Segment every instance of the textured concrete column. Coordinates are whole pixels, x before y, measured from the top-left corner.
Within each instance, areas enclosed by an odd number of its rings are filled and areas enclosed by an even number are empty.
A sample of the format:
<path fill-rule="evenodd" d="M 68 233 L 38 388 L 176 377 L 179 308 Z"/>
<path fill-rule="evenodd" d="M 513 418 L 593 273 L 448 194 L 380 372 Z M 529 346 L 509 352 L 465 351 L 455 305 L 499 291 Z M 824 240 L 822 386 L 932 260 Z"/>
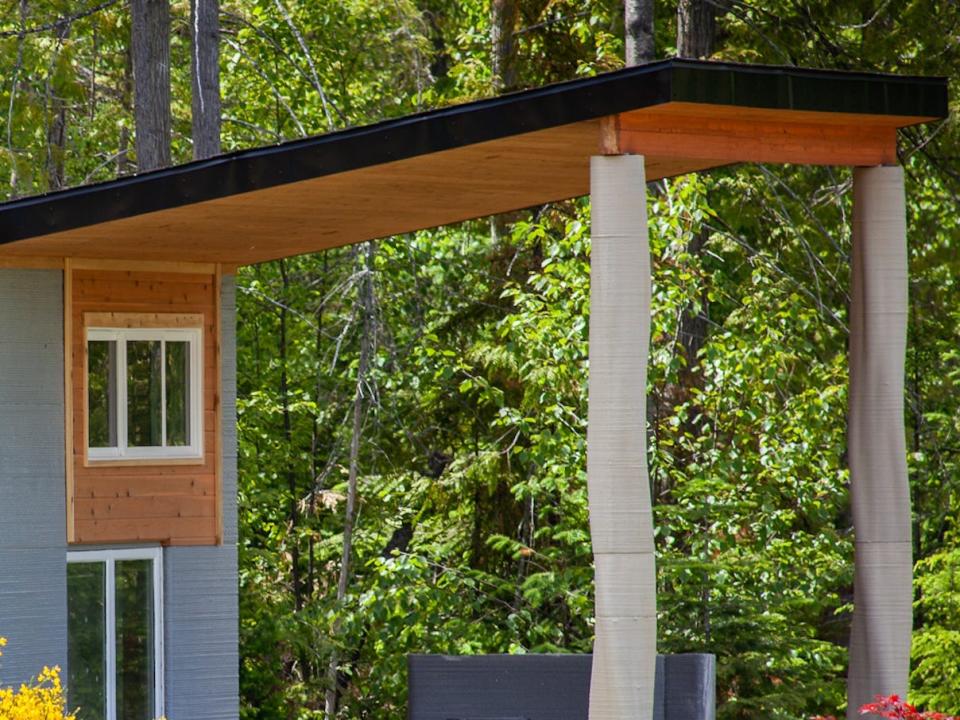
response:
<path fill-rule="evenodd" d="M 850 334 L 849 457 L 855 537 L 854 609 L 848 679 L 848 719 L 859 718 L 858 707 L 878 694 L 907 694 L 912 621 L 912 564 L 910 495 L 907 481 L 903 405 L 903 387 L 907 310 L 907 269 L 905 209 L 903 174 L 901 167 L 857 168 L 854 173 L 854 211 Z"/>
<path fill-rule="evenodd" d="M 650 265 L 645 196 L 645 169 L 642 155 L 594 156 L 591 162 L 592 231 L 589 397 L 587 444 L 588 485 L 596 587 L 596 635 L 592 667 L 589 720 L 652 720 L 656 656 L 656 610 L 653 532 L 645 443 L 646 409 L 646 380 L 650 327 Z"/>

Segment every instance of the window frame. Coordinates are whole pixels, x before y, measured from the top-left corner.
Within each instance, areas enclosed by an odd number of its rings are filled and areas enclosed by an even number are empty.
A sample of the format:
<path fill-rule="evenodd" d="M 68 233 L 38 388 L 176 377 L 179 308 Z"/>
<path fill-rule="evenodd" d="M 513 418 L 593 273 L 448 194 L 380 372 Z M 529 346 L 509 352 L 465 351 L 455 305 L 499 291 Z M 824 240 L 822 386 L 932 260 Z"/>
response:
<path fill-rule="evenodd" d="M 92 463 L 133 460 L 137 461 L 198 460 L 203 458 L 203 369 L 203 331 L 201 327 L 120 327 L 90 326 L 85 330 L 83 342 L 84 362 L 84 416 L 85 459 Z M 189 410 L 190 444 L 182 446 L 156 446 L 132 447 L 128 445 L 128 415 L 127 396 L 128 358 L 127 345 L 129 341 L 187 342 L 190 367 Z M 90 447 L 89 346 L 90 341 L 117 342 L 117 359 L 114 379 L 116 388 L 116 418 L 117 444 L 113 447 Z M 161 361 L 161 438 L 166 442 L 167 405 L 166 400 L 166 363 Z"/>
<path fill-rule="evenodd" d="M 116 695 L 116 597 L 115 566 L 116 560 L 148 560 L 152 561 L 153 577 L 154 711 L 154 718 L 164 717 L 164 679 L 165 675 L 164 658 L 163 555 L 161 547 L 67 551 L 66 564 L 105 563 L 105 601 L 104 605 L 105 623 L 105 696 L 106 720 L 117 720 Z M 69 591 L 66 598 L 69 604 Z"/>

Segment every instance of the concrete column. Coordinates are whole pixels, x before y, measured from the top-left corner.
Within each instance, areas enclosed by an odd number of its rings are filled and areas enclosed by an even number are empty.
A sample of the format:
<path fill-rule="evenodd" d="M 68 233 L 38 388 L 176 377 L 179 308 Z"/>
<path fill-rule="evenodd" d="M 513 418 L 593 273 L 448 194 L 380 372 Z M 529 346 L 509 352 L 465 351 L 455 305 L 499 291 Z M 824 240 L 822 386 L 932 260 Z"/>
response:
<path fill-rule="evenodd" d="M 859 706 L 880 694 L 907 694 L 912 622 L 912 562 L 910 497 L 907 479 L 903 403 L 904 361 L 908 305 L 905 206 L 903 172 L 901 167 L 873 167 L 854 170 L 854 195 L 848 443 L 855 542 L 854 609 L 848 679 L 848 719 L 859 718 Z"/>
<path fill-rule="evenodd" d="M 589 707 L 589 720 L 652 720 L 653 714 L 656 650 L 656 588 L 651 502 L 646 460 L 646 382 L 650 327 L 650 266 L 646 208 L 644 159 L 641 155 L 593 156 L 591 165 L 592 232 L 589 394 L 587 444 L 588 486 L 596 588 L 596 624 Z"/>

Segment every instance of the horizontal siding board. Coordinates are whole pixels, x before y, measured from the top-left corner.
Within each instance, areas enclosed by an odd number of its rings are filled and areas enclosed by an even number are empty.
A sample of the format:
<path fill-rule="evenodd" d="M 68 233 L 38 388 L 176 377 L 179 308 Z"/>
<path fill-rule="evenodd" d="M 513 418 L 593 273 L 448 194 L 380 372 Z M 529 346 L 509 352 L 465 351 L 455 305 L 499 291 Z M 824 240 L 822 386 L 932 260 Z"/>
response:
<path fill-rule="evenodd" d="M 63 439 L 64 435 L 62 405 L 19 403 L 4 403 L 0 408 L 0 457 L 6 461 L 2 463 L 3 467 L 15 470 L 33 467 L 32 459 L 37 451 L 57 451 L 61 457 L 59 465 L 62 471 L 62 458 L 64 451 Z"/>
<path fill-rule="evenodd" d="M 178 474 L 154 474 L 145 476 L 136 474 L 139 468 L 130 467 L 125 474 L 114 475 L 110 477 L 85 477 L 77 479 L 75 493 L 77 498 L 151 497 L 181 496 L 190 495 L 213 497 L 215 492 L 212 478 Z"/>
<path fill-rule="evenodd" d="M 58 270 L 36 270 L 0 269 L 0 325 L 3 331 L 3 341 L 11 343 L 31 342 L 50 343 L 59 346 L 62 341 L 63 328 L 62 319 L 62 272 Z"/>
<path fill-rule="evenodd" d="M 165 619 L 166 715 L 169 720 L 237 720 L 239 713 L 238 703 L 239 689 L 237 558 L 235 546 L 173 548 L 165 549 Z"/>
<path fill-rule="evenodd" d="M 132 281 L 140 284 L 162 282 L 168 282 L 171 277 L 175 277 L 178 284 L 193 283 L 210 285 L 210 276 L 213 272 L 212 267 L 202 272 L 179 272 L 175 269 L 165 270 L 148 270 L 142 269 L 122 270 L 103 268 L 79 268 L 74 264 L 74 275 L 79 281 L 116 282 Z"/>
<path fill-rule="evenodd" d="M 34 442 L 17 446 L 13 443 L 7 446 L 0 442 L 0 483 L 5 482 L 6 477 L 21 473 L 26 468 L 30 468 L 30 475 L 40 479 L 52 476 L 58 476 L 62 481 L 64 477 L 64 448 L 62 444 Z M 4 408 L 0 408 L 0 423 L 4 412 Z M 0 436 L 4 431 L 0 429 Z"/>
<path fill-rule="evenodd" d="M 75 522 L 77 543 L 109 543 L 116 542 L 116 538 L 124 538 L 124 542 L 168 542 L 181 537 L 204 538 L 208 544 L 213 544 L 216 524 L 214 518 L 176 517 L 143 518 L 133 519 L 89 519 L 78 515 Z"/>
<path fill-rule="evenodd" d="M 57 548 L 63 551 L 66 541 L 65 512 L 65 497 L 63 465 L 61 460 L 59 472 L 46 474 L 38 472 L 31 473 L 0 471 L 0 549 L 7 550 L 18 548 Z"/>
<path fill-rule="evenodd" d="M 61 547 L 10 549 L 0 545 L 0 636 L 6 637 L 9 643 L 0 662 L 0 686 L 16 685 L 33 677 L 46 665 L 66 666 L 66 579 L 65 548 Z M 62 522 L 63 515 L 57 517 Z"/>
<path fill-rule="evenodd" d="M 60 342 L 11 342 L 4 338 L 0 343 L 0 404 L 18 404 L 43 405 L 61 408 L 63 401 L 63 382 L 51 382 L 37 383 L 37 377 L 52 378 L 62 374 L 62 347 Z"/>
<path fill-rule="evenodd" d="M 213 497 L 175 495 L 166 497 L 119 497 L 103 499 L 76 498 L 77 517 L 91 519 L 137 519 L 146 516 L 156 518 L 205 518 L 214 516 L 215 501 Z"/>
<path fill-rule="evenodd" d="M 89 304 L 108 304 L 113 302 L 116 297 L 123 297 L 123 305 L 136 305 L 142 303 L 154 304 L 156 312 L 162 312 L 170 308 L 202 305 L 210 295 L 210 286 L 205 284 L 161 283 L 145 285 L 137 285 L 133 283 L 104 282 L 75 280 L 75 296 L 78 303 Z"/>

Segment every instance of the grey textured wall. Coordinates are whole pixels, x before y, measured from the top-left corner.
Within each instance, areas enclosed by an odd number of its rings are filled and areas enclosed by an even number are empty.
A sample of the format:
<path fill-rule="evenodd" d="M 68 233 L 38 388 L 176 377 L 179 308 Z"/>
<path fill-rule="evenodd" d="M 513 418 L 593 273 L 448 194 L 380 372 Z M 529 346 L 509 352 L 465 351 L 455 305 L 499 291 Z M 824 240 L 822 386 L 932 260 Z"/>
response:
<path fill-rule="evenodd" d="M 10 641 L 0 662 L 0 685 L 17 684 L 31 678 L 45 665 L 66 665 L 66 621 L 65 520 L 62 277 L 61 271 L 0 269 L 0 634 Z"/>
<path fill-rule="evenodd" d="M 238 716 L 238 624 L 236 546 L 224 546 L 168 548 L 164 553 L 165 609 L 166 717 L 170 720 L 236 720 Z"/>
<path fill-rule="evenodd" d="M 237 581 L 236 424 L 235 286 L 233 276 L 224 277 L 222 297 L 223 328 L 221 340 L 222 358 L 223 444 L 224 448 L 223 483 L 224 545 L 216 547 L 178 547 L 166 549 L 164 554 L 166 699 L 166 715 L 169 720 L 236 720 L 239 714 L 238 599 Z"/>

